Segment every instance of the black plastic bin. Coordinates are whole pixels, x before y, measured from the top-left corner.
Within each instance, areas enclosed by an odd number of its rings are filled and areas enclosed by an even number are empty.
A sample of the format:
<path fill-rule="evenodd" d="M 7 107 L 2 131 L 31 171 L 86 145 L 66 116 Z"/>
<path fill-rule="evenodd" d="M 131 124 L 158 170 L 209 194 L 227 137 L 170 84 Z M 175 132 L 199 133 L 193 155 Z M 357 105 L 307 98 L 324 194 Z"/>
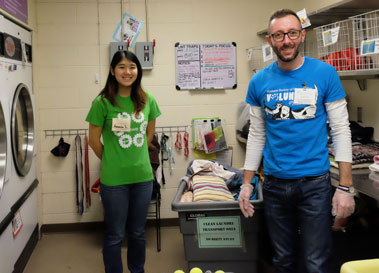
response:
<path fill-rule="evenodd" d="M 239 207 L 238 201 L 229 201 L 180 203 L 180 199 L 187 186 L 186 182 L 183 179 L 179 184 L 177 192 L 172 203 L 172 210 L 179 212 L 180 230 L 183 235 L 185 254 L 186 259 L 188 263 L 189 270 L 194 267 L 198 267 L 204 271 L 209 270 L 213 272 L 217 270 L 222 270 L 229 273 L 258 273 L 259 243 L 260 230 L 263 226 L 263 200 L 261 183 L 258 184 L 258 199 L 250 202 L 255 206 L 255 213 L 253 217 L 249 218 L 245 218 L 242 214 Z"/>

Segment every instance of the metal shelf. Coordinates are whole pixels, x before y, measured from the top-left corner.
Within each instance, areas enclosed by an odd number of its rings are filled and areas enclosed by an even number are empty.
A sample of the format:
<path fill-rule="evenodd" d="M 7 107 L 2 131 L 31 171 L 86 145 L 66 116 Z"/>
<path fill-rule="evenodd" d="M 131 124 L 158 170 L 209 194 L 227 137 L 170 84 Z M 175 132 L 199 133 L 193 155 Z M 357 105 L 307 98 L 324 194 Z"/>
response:
<path fill-rule="evenodd" d="M 318 10 L 308 13 L 308 16 L 312 24 L 307 30 L 320 27 L 327 26 L 333 23 L 342 22 L 350 17 L 359 15 L 363 15 L 369 12 L 373 12 L 379 9 L 379 0 L 345 0 L 340 2 Z M 360 90 L 366 90 L 367 84 L 367 79 L 379 79 L 379 69 L 375 68 L 371 70 L 361 69 L 363 70 L 343 71 L 338 71 L 341 80 L 357 80 Z M 268 34 L 267 29 L 257 32 L 258 35 L 264 35 Z"/>
<path fill-rule="evenodd" d="M 352 16 L 354 16 L 375 10 L 379 8 L 379 0 L 348 0 L 347 1 L 343 1 L 327 7 L 309 13 L 308 16 L 310 19 L 312 24 L 311 28 L 318 27 L 322 25 L 329 24 L 337 21 L 344 20 Z"/>
<path fill-rule="evenodd" d="M 338 21 L 347 19 L 347 18 L 378 9 L 379 9 L 379 0 L 345 0 L 330 6 L 308 13 L 308 17 L 310 20 L 312 25 L 307 29 L 310 29 Z M 259 35 L 265 35 L 269 32 L 265 29 L 256 33 Z"/>
<path fill-rule="evenodd" d="M 379 70 L 363 70 L 361 71 L 338 71 L 339 76 L 341 80 L 356 80 L 360 90 L 363 91 L 367 89 L 367 79 L 379 79 Z"/>
<path fill-rule="evenodd" d="M 352 80 L 371 79 L 378 79 L 379 77 L 379 70 L 363 70 L 361 71 L 350 71 L 352 72 L 346 71 L 338 71 L 338 73 L 341 79 L 344 80 Z"/>

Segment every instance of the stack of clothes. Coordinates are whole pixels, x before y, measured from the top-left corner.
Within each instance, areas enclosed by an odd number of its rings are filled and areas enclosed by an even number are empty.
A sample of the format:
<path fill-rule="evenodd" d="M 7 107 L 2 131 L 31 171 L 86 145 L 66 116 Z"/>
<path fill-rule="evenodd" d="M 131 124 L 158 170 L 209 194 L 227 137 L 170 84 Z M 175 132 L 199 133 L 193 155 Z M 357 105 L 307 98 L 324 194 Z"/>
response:
<path fill-rule="evenodd" d="M 379 143 L 374 141 L 373 138 L 374 129 L 371 127 L 364 127 L 360 126 L 357 122 L 351 121 L 350 125 L 352 136 L 352 169 L 368 168 L 374 161 L 374 156 L 379 155 Z M 329 157 L 331 166 L 338 168 L 337 162 L 335 162 L 334 157 L 335 156 L 333 146 L 330 141 L 328 144 L 329 153 Z"/>
<path fill-rule="evenodd" d="M 354 169 L 365 168 L 369 168 L 369 167 L 374 161 L 373 159 L 375 155 L 379 155 L 379 144 L 378 142 L 375 142 L 371 143 L 364 144 L 358 143 L 353 143 L 352 150 L 352 168 Z M 331 166 L 336 167 L 338 168 L 338 164 L 334 160 L 334 151 L 333 147 L 330 146 L 328 147 L 329 151 L 329 157 L 331 164 Z"/>
<path fill-rule="evenodd" d="M 226 164 L 212 160 L 204 160 L 198 159 L 190 162 L 189 166 L 188 166 L 186 175 L 180 179 L 186 181 L 187 185 L 187 190 L 182 194 L 181 202 L 201 202 L 224 201 L 234 201 L 238 199 L 243 176 L 243 170 L 237 170 Z M 254 188 L 253 194 L 250 199 L 255 201 L 257 198 L 257 193 L 259 178 L 259 176 L 255 176 L 252 180 L 251 183 Z"/>

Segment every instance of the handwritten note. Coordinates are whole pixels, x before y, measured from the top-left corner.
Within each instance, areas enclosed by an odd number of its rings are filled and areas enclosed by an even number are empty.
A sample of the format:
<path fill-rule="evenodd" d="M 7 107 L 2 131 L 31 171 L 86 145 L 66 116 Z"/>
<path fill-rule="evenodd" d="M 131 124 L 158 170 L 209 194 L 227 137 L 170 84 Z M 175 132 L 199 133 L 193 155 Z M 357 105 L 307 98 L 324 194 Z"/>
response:
<path fill-rule="evenodd" d="M 236 88 L 236 47 L 235 43 L 221 43 L 217 44 L 176 44 L 176 87 L 178 90 L 187 89 L 225 89 Z"/>

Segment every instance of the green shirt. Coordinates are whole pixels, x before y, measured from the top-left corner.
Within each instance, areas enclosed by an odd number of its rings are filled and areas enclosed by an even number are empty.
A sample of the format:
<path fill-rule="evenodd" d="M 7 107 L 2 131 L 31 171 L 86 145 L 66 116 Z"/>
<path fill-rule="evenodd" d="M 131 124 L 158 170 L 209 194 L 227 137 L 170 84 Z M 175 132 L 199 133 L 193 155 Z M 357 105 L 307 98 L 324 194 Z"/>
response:
<path fill-rule="evenodd" d="M 103 99 L 99 96 L 94 100 L 87 116 L 85 120 L 94 125 L 103 127 L 102 131 L 102 135 L 104 147 L 102 155 L 101 166 L 101 183 L 110 186 L 129 184 L 149 181 L 153 179 L 153 175 L 149 157 L 146 132 L 148 122 L 157 118 L 161 113 L 159 108 L 154 98 L 150 93 L 146 92 L 147 96 L 146 104 L 144 108 L 136 118 L 134 111 L 134 105 L 130 97 L 122 97 L 117 95 L 116 100 L 120 107 L 112 105 L 108 99 Z M 112 118 L 122 118 L 130 120 L 130 131 L 126 132 L 122 131 L 112 131 Z"/>

